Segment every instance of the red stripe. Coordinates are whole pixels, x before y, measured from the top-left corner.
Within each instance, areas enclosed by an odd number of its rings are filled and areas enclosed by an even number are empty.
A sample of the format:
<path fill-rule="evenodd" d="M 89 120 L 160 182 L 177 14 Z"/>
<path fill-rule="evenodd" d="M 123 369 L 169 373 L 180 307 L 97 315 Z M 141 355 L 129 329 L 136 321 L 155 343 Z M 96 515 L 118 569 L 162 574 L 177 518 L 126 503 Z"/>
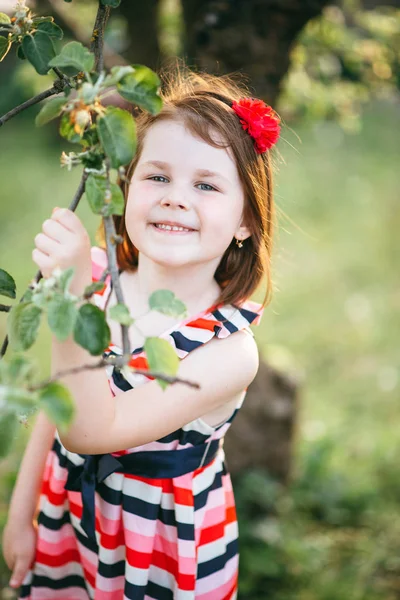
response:
<path fill-rule="evenodd" d="M 70 492 L 69 495 L 69 501 L 70 511 L 72 515 L 79 519 L 81 519 L 83 510 L 81 505 L 77 504 L 78 503 L 73 502 L 72 497 L 71 499 L 72 494 L 77 494 L 80 492 Z"/>
<path fill-rule="evenodd" d="M 180 590 L 190 591 L 194 590 L 195 584 L 195 574 L 183 574 L 178 571 L 178 565 L 177 561 L 166 554 L 155 550 L 154 549 L 152 557 L 153 559 L 152 564 L 157 567 L 166 571 L 173 575 L 175 579 Z"/>
<path fill-rule="evenodd" d="M 60 506 L 64 504 L 66 496 L 66 494 L 65 490 L 59 493 L 54 492 L 50 487 L 49 482 L 48 480 L 47 480 L 43 482 L 42 489 L 42 494 L 46 495 L 50 502 L 55 506 Z"/>
<path fill-rule="evenodd" d="M 209 527 L 202 530 L 200 535 L 199 544 L 197 545 L 201 546 L 215 541 L 224 537 L 224 529 L 225 522 L 223 522 Z"/>
<path fill-rule="evenodd" d="M 198 318 L 193 321 L 186 324 L 186 326 L 196 328 L 202 329 L 206 329 L 211 331 L 215 331 L 214 330 L 215 325 L 220 326 L 222 325 L 220 321 L 216 320 L 210 320 L 202 318 Z"/>
<path fill-rule="evenodd" d="M 237 520 L 237 516 L 235 504 L 231 506 L 227 507 L 226 512 L 226 524 L 228 524 L 236 521 Z"/>
<path fill-rule="evenodd" d="M 144 569 L 148 569 L 151 563 L 152 555 L 151 553 L 146 553 L 127 547 L 126 550 L 126 559 L 129 565 L 137 568 Z"/>
<path fill-rule="evenodd" d="M 151 553 L 143 553 L 126 547 L 126 559 L 130 566 L 142 569 L 148 569 L 151 564 L 173 575 L 180 590 L 190 591 L 194 590 L 195 582 L 195 574 L 183 574 L 178 571 L 178 561 L 164 553 L 155 550 Z"/>
<path fill-rule="evenodd" d="M 84 574 L 86 579 L 93 588 L 96 588 L 96 579 L 95 575 L 92 575 L 87 569 L 83 567 Z"/>
<path fill-rule="evenodd" d="M 193 494 L 192 490 L 183 488 L 176 487 L 174 490 L 174 495 L 175 503 L 178 504 L 188 506 L 192 506 L 194 505 Z"/>
<path fill-rule="evenodd" d="M 80 562 L 80 555 L 77 549 L 70 549 L 61 554 L 56 555 L 52 555 L 46 554 L 40 551 L 36 551 L 36 562 L 47 566 L 54 567 L 60 567 L 66 565 L 71 562 Z"/>
<path fill-rule="evenodd" d="M 225 526 L 236 521 L 237 518 L 235 506 L 231 506 L 226 508 L 225 513 L 225 520 L 208 528 L 203 529 L 200 534 L 199 545 L 200 546 L 210 543 L 224 537 L 225 531 Z"/>
<path fill-rule="evenodd" d="M 151 479 L 144 477 L 142 477 L 135 475 L 125 473 L 124 476 L 125 478 L 137 480 L 145 483 L 154 487 L 162 487 L 162 485 L 163 479 Z"/>
<path fill-rule="evenodd" d="M 107 534 L 101 531 L 101 537 L 100 542 L 101 546 L 107 549 L 113 550 L 117 548 L 122 545 L 125 545 L 125 538 L 123 530 L 119 529 L 117 533 L 113 535 Z"/>

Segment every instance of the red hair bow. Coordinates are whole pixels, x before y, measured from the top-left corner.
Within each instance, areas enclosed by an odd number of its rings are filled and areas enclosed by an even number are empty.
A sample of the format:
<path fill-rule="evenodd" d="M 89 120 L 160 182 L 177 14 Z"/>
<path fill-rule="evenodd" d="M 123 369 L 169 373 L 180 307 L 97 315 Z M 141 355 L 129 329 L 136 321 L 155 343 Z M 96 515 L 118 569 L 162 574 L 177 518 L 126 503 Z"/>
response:
<path fill-rule="evenodd" d="M 255 141 L 255 148 L 257 153 L 263 153 L 277 142 L 280 134 L 280 119 L 276 112 L 269 106 L 259 99 L 247 98 L 241 98 L 238 102 L 232 101 L 232 107 L 236 114 L 239 116 L 243 129 L 247 131 Z"/>

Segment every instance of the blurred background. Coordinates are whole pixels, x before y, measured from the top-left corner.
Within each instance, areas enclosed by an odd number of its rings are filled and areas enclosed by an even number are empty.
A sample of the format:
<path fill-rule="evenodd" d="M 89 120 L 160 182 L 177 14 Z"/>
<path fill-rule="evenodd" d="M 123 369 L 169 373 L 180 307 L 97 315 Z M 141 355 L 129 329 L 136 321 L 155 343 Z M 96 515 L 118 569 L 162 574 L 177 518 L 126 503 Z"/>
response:
<path fill-rule="evenodd" d="M 226 442 L 228 467 L 232 472 L 240 529 L 240 600 L 400 600 L 400 497 L 398 404 L 400 387 L 399 174 L 400 1 L 345 0 L 332 4 L 324 0 L 131 0 L 112 11 L 106 37 L 106 65 L 140 63 L 157 69 L 177 55 L 194 67 L 217 73 L 242 72 L 254 93 L 273 105 L 283 118 L 282 137 L 275 152 L 276 232 L 273 265 L 274 296 L 255 332 L 262 359 L 260 371 Z M 58 136 L 57 121 L 39 129 L 34 126 L 37 105 L 4 124 L 0 132 L 0 266 L 15 277 L 19 299 L 37 270 L 31 258 L 34 238 L 54 206 L 69 206 L 81 174 L 60 169 L 60 153 L 71 145 Z M 10 53 L 0 65 L 0 115 L 51 85 L 52 76 L 38 76 L 31 65 Z M 68 39 L 89 43 L 97 4 L 91 1 L 42 0 L 26 4 L 41 15 L 53 15 Z M 32 423 L 21 427 L 12 455 L 0 463 L 0 527 L 5 523 L 8 500 Z M 43 377 L 49 375 L 49 332 L 43 328 L 37 344 L 28 352 Z M 93 239 L 99 221 L 83 201 L 77 210 Z M 7 586 L 9 572 L 0 558 L 0 590 Z M 0 11 L 11 14 L 15 2 L 2 1 Z M 5 313 L 0 319 L 1 341 L 5 334 Z"/>

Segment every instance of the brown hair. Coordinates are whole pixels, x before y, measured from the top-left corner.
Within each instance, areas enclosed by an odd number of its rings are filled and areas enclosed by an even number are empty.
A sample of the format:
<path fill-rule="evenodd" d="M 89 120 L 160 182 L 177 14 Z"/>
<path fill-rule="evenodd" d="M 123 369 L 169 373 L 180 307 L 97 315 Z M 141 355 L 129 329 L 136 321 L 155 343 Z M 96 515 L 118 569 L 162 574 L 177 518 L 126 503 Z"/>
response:
<path fill-rule="evenodd" d="M 234 157 L 245 196 L 244 221 L 251 231 L 251 236 L 243 241 L 243 248 L 238 248 L 234 238 L 223 255 L 214 277 L 222 291 L 217 303 L 238 305 L 251 296 L 266 276 L 267 286 L 263 306 L 270 302 L 272 294 L 271 261 L 274 219 L 273 182 L 272 161 L 269 150 L 262 154 L 257 154 L 254 147 L 254 141 L 248 133 L 243 130 L 238 117 L 231 107 L 232 102 L 250 94 L 243 84 L 237 84 L 230 75 L 215 76 L 205 73 L 195 73 L 183 66 L 160 73 L 164 85 L 162 93 L 163 108 L 156 116 L 143 111 L 136 118 L 138 144 L 136 155 L 126 170 L 126 182 L 119 181 L 127 202 L 129 183 L 140 157 L 146 132 L 151 125 L 162 120 L 177 120 L 183 122 L 191 133 L 213 146 L 230 148 Z M 138 264 L 138 251 L 130 240 L 125 227 L 125 217 L 113 215 L 116 231 L 123 239 L 123 243 L 117 244 L 117 261 L 121 270 L 134 271 Z M 105 248 L 103 223 L 96 233 L 96 239 Z M 218 144 L 212 136 L 213 129 L 227 142 Z"/>

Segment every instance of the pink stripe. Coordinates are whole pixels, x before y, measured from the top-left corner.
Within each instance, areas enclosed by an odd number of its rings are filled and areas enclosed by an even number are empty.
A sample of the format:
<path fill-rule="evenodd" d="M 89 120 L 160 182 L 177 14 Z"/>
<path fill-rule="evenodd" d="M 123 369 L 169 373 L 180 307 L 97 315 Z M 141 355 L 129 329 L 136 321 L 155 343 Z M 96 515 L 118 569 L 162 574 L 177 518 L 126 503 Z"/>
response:
<path fill-rule="evenodd" d="M 123 511 L 123 522 L 125 531 L 137 533 L 153 535 L 155 530 L 157 521 L 144 518 L 138 515 L 130 513 Z"/>
<path fill-rule="evenodd" d="M 76 587 L 71 587 L 60 590 L 55 591 L 48 588 L 36 587 L 32 589 L 31 596 L 26 600 L 55 600 L 55 594 L 58 600 L 89 600 L 88 594 L 82 588 Z"/>
<path fill-rule="evenodd" d="M 42 552 L 47 555 L 52 556 L 56 556 L 61 554 L 69 550 L 76 549 L 77 546 L 75 538 L 72 535 L 63 539 L 59 539 L 55 542 L 51 543 L 45 540 L 42 536 L 38 536 L 37 547 L 38 551 Z"/>
<path fill-rule="evenodd" d="M 125 542 L 127 547 L 134 550 L 146 553 L 151 553 L 153 549 L 155 541 L 153 536 L 146 535 L 136 532 L 132 532 L 128 530 L 125 530 Z M 165 545 L 170 543 L 164 540 Z"/>
<path fill-rule="evenodd" d="M 59 540 L 63 540 L 69 538 L 76 539 L 71 525 L 69 523 L 65 523 L 59 530 L 55 531 L 47 528 L 42 525 L 39 525 L 40 537 L 46 542 L 50 544 L 54 544 L 59 542 Z"/>
<path fill-rule="evenodd" d="M 227 562 L 224 569 L 214 573 L 204 578 L 197 580 L 196 585 L 196 600 L 217 600 L 224 597 L 228 593 L 237 577 L 238 567 L 238 556 L 236 555 Z"/>
<path fill-rule="evenodd" d="M 107 502 L 103 499 L 99 497 L 99 519 L 101 530 L 109 535 L 116 535 L 120 527 L 120 523 L 121 519 L 122 509 L 121 505 L 114 505 Z"/>
<path fill-rule="evenodd" d="M 79 542 L 78 543 L 79 551 L 81 558 L 81 563 L 83 568 L 95 579 L 97 571 L 98 563 L 98 558 L 95 552 L 88 549 Z"/>
<path fill-rule="evenodd" d="M 195 556 L 189 557 L 185 557 L 180 554 L 177 543 L 171 543 L 167 541 L 159 535 L 156 535 L 154 542 L 154 549 L 165 554 L 175 560 L 176 560 L 179 566 L 178 571 L 183 574 L 192 574 L 196 572 L 196 560 Z M 192 546 L 193 548 L 193 541 Z"/>
<path fill-rule="evenodd" d="M 113 579 L 106 578 L 98 574 L 96 580 L 96 589 L 95 596 L 96 600 L 122 600 L 125 581 L 125 578 L 122 574 L 122 576 L 111 578 Z"/>
<path fill-rule="evenodd" d="M 206 512 L 202 525 L 203 528 L 208 528 L 215 525 L 219 524 L 225 521 L 226 515 L 226 507 L 227 506 L 223 505 L 207 511 Z"/>
<path fill-rule="evenodd" d="M 59 494 L 65 491 L 65 485 L 68 475 L 66 469 L 63 469 L 63 472 L 54 470 L 51 477 L 49 481 L 49 488 L 53 493 Z"/>

